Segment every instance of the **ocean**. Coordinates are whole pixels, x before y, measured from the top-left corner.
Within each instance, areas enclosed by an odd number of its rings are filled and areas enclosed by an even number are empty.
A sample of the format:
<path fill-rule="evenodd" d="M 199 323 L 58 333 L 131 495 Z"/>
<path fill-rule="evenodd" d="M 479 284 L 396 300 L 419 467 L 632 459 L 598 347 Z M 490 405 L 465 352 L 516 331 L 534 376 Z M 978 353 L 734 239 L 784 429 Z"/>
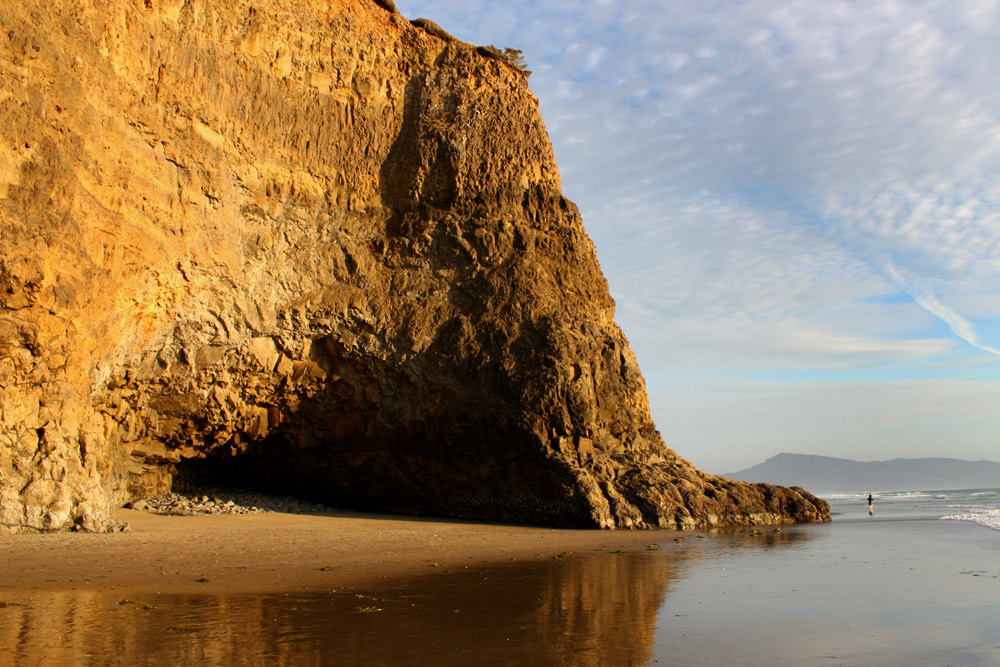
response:
<path fill-rule="evenodd" d="M 838 521 L 863 519 L 868 520 L 935 519 L 969 521 L 994 530 L 1000 530 L 1000 489 L 988 489 L 926 490 L 879 492 L 873 492 L 875 512 L 869 517 L 866 494 L 834 494 L 823 496 L 829 501 Z"/>
<path fill-rule="evenodd" d="M 874 514 L 868 515 L 867 494 L 827 494 L 834 514 L 832 523 L 781 527 L 779 532 L 720 531 L 712 548 L 690 553 L 660 610 L 651 659 L 662 664 L 803 665 L 1000 666 L 1000 489 L 874 492 Z"/>

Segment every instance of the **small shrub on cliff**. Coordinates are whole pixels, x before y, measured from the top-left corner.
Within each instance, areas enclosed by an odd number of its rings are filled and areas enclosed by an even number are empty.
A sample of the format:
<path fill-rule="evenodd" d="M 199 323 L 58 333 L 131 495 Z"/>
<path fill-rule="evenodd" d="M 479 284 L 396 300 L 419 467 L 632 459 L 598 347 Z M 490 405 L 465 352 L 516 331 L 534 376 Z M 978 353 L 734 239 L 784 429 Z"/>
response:
<path fill-rule="evenodd" d="M 480 54 L 487 57 L 502 61 L 506 61 L 506 57 L 501 50 L 491 45 L 485 46 L 477 46 L 476 51 Z"/>
<path fill-rule="evenodd" d="M 481 55 L 495 59 L 510 65 L 520 72 L 527 78 L 531 75 L 531 71 L 527 70 L 522 50 L 507 47 L 501 50 L 494 46 L 476 46 L 476 51 Z"/>
<path fill-rule="evenodd" d="M 510 47 L 504 47 L 504 53 L 508 61 L 517 68 L 525 72 L 526 64 L 523 56 L 523 52 L 521 50 Z"/>
<path fill-rule="evenodd" d="M 446 31 L 434 22 L 424 18 L 418 18 L 410 21 L 411 24 L 418 28 L 447 42 L 458 42 L 457 38 Z"/>

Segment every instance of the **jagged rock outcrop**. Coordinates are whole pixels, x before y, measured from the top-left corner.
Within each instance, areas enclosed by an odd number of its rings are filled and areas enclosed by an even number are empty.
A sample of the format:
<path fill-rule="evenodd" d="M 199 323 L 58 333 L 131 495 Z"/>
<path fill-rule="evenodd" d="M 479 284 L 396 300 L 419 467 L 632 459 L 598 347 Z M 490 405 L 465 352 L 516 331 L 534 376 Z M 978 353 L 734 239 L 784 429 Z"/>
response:
<path fill-rule="evenodd" d="M 239 482 L 328 503 L 383 510 L 582 526 L 659 527 L 825 520 L 827 505 L 801 490 L 734 482 L 702 474 L 666 448 L 651 422 L 643 380 L 627 342 L 612 319 L 614 306 L 576 207 L 561 195 L 559 177 L 537 103 L 518 68 L 460 42 L 445 41 L 371 0 L 212 2 L 205 0 L 23 0 L 0 11 L 0 524 L 10 529 L 113 528 L 109 508 L 168 490 L 177 476 Z"/>

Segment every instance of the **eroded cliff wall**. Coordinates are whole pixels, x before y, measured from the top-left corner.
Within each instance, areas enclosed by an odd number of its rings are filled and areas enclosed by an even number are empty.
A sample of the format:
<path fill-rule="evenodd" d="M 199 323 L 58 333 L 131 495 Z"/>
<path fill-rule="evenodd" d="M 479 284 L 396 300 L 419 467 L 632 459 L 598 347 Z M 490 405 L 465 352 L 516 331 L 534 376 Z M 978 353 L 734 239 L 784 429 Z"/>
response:
<path fill-rule="evenodd" d="M 493 54 L 430 32 L 372 1 L 25 0 L 0 10 L 0 523 L 9 529 L 112 528 L 111 508 L 170 488 L 178 475 L 233 480 L 337 504 L 371 509 L 585 526 L 660 527 L 826 519 L 826 503 L 800 491 L 705 476 L 664 446 L 650 419 L 643 380 L 626 340 L 612 320 L 614 305 L 575 206 L 565 199 L 538 105 L 521 72 Z"/>

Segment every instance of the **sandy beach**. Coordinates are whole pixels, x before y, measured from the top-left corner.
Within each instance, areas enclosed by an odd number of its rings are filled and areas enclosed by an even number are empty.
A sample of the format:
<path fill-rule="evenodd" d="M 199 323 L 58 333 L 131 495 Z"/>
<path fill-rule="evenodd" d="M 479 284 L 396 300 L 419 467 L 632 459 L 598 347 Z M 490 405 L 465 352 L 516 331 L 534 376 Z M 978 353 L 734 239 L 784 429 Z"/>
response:
<path fill-rule="evenodd" d="M 648 657 L 652 623 L 671 572 L 661 566 L 649 569 L 647 554 L 678 537 L 677 532 L 569 530 L 352 513 L 301 515 L 286 514 L 163 516 L 122 509 L 119 517 L 130 524 L 131 532 L 115 534 L 29 534 L 0 536 L 0 652 L 18 665 L 78 664 L 217 665 L 382 665 L 555 664 L 591 653 L 593 658 L 571 664 L 639 664 Z"/>
<path fill-rule="evenodd" d="M 117 516 L 129 524 L 130 532 L 113 534 L 68 533 L 0 535 L 0 598 L 30 590 L 124 590 L 151 593 L 268 593 L 319 590 L 348 585 L 368 585 L 384 579 L 492 563 L 547 558 L 563 553 L 585 550 L 634 548 L 673 538 L 674 532 L 570 530 L 359 513 L 166 516 L 124 509 Z"/>
<path fill-rule="evenodd" d="M 123 510 L 132 532 L 120 534 L 53 534 L 0 536 L 0 655 L 13 656 L 12 664 L 283 665 L 656 665 L 728 664 L 793 667 L 804 665 L 988 665 L 1000 660 L 1000 533 L 970 520 L 939 520 L 960 505 L 970 511 L 993 506 L 995 495 L 944 493 L 880 497 L 875 517 L 868 517 L 864 498 L 841 498 L 833 523 L 680 533 L 670 532 L 580 531 L 360 514 L 159 516 Z"/>

